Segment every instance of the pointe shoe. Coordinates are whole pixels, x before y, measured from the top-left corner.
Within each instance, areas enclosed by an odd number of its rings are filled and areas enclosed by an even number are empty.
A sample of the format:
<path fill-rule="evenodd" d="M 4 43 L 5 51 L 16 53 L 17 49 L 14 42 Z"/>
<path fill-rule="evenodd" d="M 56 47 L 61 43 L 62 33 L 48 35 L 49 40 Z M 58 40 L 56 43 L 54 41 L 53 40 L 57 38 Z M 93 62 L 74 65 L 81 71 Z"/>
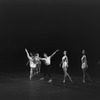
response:
<path fill-rule="evenodd" d="M 65 80 L 63 80 L 63 83 L 65 83 Z"/>
<path fill-rule="evenodd" d="M 44 80 L 44 77 L 43 77 L 41 78 L 40 79 L 40 80 Z"/>
<path fill-rule="evenodd" d="M 83 83 L 85 83 L 85 80 L 83 80 Z"/>
<path fill-rule="evenodd" d="M 51 83 L 52 81 L 52 79 L 51 79 L 47 82 Z"/>

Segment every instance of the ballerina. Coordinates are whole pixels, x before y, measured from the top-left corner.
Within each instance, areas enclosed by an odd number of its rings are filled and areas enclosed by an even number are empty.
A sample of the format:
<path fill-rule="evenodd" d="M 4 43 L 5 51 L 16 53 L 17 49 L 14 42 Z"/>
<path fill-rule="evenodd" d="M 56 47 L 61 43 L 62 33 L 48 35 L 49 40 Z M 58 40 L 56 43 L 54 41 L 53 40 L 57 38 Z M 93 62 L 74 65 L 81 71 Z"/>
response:
<path fill-rule="evenodd" d="M 70 76 L 67 71 L 68 67 L 68 58 L 66 54 L 68 52 L 66 51 L 63 52 L 64 56 L 63 55 L 62 60 L 60 64 L 60 67 L 62 63 L 63 73 L 64 71 L 64 76 L 63 83 L 65 83 L 65 82 L 67 75 L 69 79 L 72 83 L 73 82 Z"/>
<path fill-rule="evenodd" d="M 82 50 L 82 53 L 83 55 L 81 59 L 82 65 L 81 66 L 83 73 L 83 83 L 85 83 L 85 77 L 87 76 L 90 81 L 92 81 L 89 75 L 86 70 L 87 70 L 88 66 L 87 63 L 87 59 L 85 54 L 85 50 Z"/>
<path fill-rule="evenodd" d="M 29 54 L 27 49 L 25 48 L 26 53 L 29 60 L 28 62 L 30 66 L 30 77 L 29 75 L 30 81 L 33 76 L 33 70 L 34 72 L 34 76 L 36 73 L 35 74 L 36 68 L 36 62 L 33 55 L 32 54 L 31 52 L 29 56 Z"/>

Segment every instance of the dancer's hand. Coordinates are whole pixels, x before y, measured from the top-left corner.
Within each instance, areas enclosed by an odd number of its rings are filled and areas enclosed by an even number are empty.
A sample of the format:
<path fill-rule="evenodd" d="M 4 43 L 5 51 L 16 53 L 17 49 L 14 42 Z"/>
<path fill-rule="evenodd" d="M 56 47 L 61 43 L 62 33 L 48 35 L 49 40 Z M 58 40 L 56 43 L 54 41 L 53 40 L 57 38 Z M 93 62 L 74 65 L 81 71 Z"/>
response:
<path fill-rule="evenodd" d="M 57 49 L 56 52 L 60 51 L 61 50 Z"/>
<path fill-rule="evenodd" d="M 26 53 L 27 51 L 27 49 L 25 48 Z"/>

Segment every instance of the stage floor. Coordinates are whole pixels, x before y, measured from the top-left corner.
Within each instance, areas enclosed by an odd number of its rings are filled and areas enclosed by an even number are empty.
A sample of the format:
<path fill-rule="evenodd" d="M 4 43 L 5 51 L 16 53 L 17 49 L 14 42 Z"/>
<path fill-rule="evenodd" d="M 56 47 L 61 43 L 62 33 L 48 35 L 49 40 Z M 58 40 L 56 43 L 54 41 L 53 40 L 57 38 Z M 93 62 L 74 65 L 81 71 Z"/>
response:
<path fill-rule="evenodd" d="M 88 81 L 86 84 L 82 83 L 82 78 L 80 77 L 72 77 L 72 78 L 74 82 L 72 84 L 68 79 L 65 84 L 62 83 L 63 77 L 63 75 L 52 75 L 53 79 L 53 82 L 51 83 L 47 83 L 48 79 L 47 77 L 44 81 L 40 81 L 39 79 L 41 75 L 34 76 L 31 81 L 30 81 L 28 77 L 30 75 L 27 73 L 11 73 L 7 74 L 1 74 L 0 77 L 0 100 L 100 100 L 100 80 L 98 79 L 93 79 L 93 81 L 92 83 Z"/>

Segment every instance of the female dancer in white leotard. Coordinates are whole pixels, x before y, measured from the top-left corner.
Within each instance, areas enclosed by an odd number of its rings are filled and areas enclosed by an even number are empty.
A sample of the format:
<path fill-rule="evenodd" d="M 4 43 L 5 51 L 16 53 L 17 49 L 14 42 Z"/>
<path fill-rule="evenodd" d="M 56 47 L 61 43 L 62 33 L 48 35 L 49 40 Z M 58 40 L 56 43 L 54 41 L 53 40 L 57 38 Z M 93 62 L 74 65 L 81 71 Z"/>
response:
<path fill-rule="evenodd" d="M 29 60 L 30 70 L 30 77 L 29 75 L 30 81 L 33 76 L 33 70 L 34 72 L 34 76 L 36 73 L 35 74 L 36 66 L 36 65 L 34 57 L 32 54 L 32 52 L 29 56 L 28 50 L 25 48 L 26 53 Z"/>
<path fill-rule="evenodd" d="M 85 54 L 85 50 L 82 50 L 82 53 L 83 55 L 81 59 L 82 65 L 81 66 L 83 73 L 83 81 L 85 84 L 85 80 L 86 74 L 88 78 L 91 82 L 92 81 L 89 75 L 86 70 L 87 70 L 88 67 L 87 62 L 86 55 Z"/>
<path fill-rule="evenodd" d="M 70 76 L 67 71 L 68 65 L 68 58 L 66 54 L 68 52 L 65 51 L 63 52 L 64 56 L 62 58 L 62 62 L 61 61 L 60 66 L 62 63 L 63 72 L 64 72 L 64 76 L 63 83 L 65 83 L 65 82 L 67 75 L 69 79 L 72 83 L 73 82 Z"/>

